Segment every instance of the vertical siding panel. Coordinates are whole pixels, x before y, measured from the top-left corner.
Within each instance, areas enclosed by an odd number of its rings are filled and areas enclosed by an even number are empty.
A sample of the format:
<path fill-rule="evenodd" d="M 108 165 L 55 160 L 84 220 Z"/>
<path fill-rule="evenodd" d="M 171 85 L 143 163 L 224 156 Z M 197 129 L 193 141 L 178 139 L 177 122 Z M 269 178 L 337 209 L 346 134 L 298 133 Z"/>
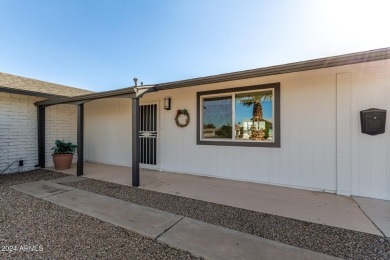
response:
<path fill-rule="evenodd" d="M 271 183 L 275 183 L 275 179 L 279 178 L 278 176 L 282 174 L 285 171 L 282 162 L 282 151 L 284 148 L 280 149 L 275 149 L 269 150 L 268 156 L 269 165 L 268 170 L 268 174 L 267 178 L 264 182 Z"/>
<path fill-rule="evenodd" d="M 312 188 L 313 186 L 313 167 L 312 167 L 314 151 L 313 150 L 313 145 L 315 141 L 313 138 L 313 127 L 315 124 L 316 117 L 315 119 L 314 114 L 318 109 L 318 104 L 315 103 L 313 92 L 312 83 L 310 79 L 303 82 L 299 90 L 301 93 L 301 97 L 299 105 L 299 111 L 301 119 L 300 130 L 300 134 L 296 137 L 300 142 L 299 151 L 300 149 L 300 163 L 301 167 L 300 172 L 300 179 L 299 186 L 309 187 Z"/>
<path fill-rule="evenodd" d="M 288 131 L 289 135 L 287 139 L 289 143 L 288 156 L 288 165 L 285 172 L 289 174 L 289 184 L 293 186 L 301 186 L 301 146 L 302 142 L 300 138 L 302 131 L 302 120 L 303 120 L 300 109 L 300 104 L 303 98 L 300 89 L 304 82 L 301 78 L 300 80 L 294 81 L 290 88 L 289 94 L 285 98 L 290 99 L 289 115 L 291 122 L 290 128 L 285 128 L 280 131 Z M 282 183 L 286 181 L 284 179 L 280 179 L 277 183 Z"/>
<path fill-rule="evenodd" d="M 216 161 L 217 165 L 216 172 L 214 172 L 215 175 L 219 177 L 223 177 L 224 176 L 228 177 L 231 176 L 231 170 L 232 170 L 229 166 L 227 160 L 231 158 L 228 158 L 228 149 L 223 149 L 223 147 L 219 146 L 218 145 L 216 156 Z M 239 156 L 239 158 L 242 158 L 242 156 Z"/>
<path fill-rule="evenodd" d="M 372 161 L 370 170 L 371 174 L 372 172 L 371 179 L 372 177 L 370 190 L 371 188 L 370 196 L 379 197 L 385 197 L 387 187 L 385 182 L 387 173 L 386 172 L 386 135 L 384 134 L 374 136 L 370 136 L 372 156 Z M 386 108 L 386 95 L 383 94 L 386 93 L 385 81 L 384 83 L 379 77 L 375 74 L 371 76 L 370 82 L 371 98 L 371 103 L 370 101 L 372 107 L 377 107 L 381 109 Z"/>
<path fill-rule="evenodd" d="M 360 128 L 359 129 L 359 157 L 358 161 L 359 177 L 359 191 L 358 195 L 363 196 L 367 196 L 370 194 L 371 180 L 370 166 L 371 162 L 371 153 L 370 136 L 361 133 Z M 369 98 L 370 94 L 369 81 L 365 75 L 360 75 L 364 72 L 360 72 L 358 76 L 358 81 L 357 83 L 359 87 L 359 110 L 363 110 L 371 107 Z"/>
<path fill-rule="evenodd" d="M 354 71 L 351 75 L 351 109 L 353 112 L 351 116 L 351 169 L 352 173 L 351 178 L 352 178 L 351 183 L 351 195 L 359 195 L 359 171 L 360 173 L 359 164 L 359 155 L 360 141 L 359 143 L 360 137 L 360 113 L 359 115 L 360 107 L 360 102 L 359 97 L 361 96 L 360 89 L 356 73 Z"/>
<path fill-rule="evenodd" d="M 118 165 L 131 166 L 131 99 L 114 98 L 116 99 L 109 99 L 97 100 L 86 103 L 85 110 L 85 121 L 86 152 L 86 160 L 104 163 L 109 163 Z"/>
<path fill-rule="evenodd" d="M 336 79 L 334 75 L 326 77 L 319 85 L 313 78 L 310 82 L 311 86 L 311 97 L 312 101 L 311 106 L 311 116 L 312 120 L 311 139 L 308 141 L 312 144 L 310 148 L 312 152 L 311 167 L 312 188 L 335 192 L 336 188 L 336 155 L 336 88 Z"/>
<path fill-rule="evenodd" d="M 290 164 L 290 150 L 292 150 L 290 141 L 293 137 L 290 130 L 292 127 L 294 118 L 292 112 L 293 100 L 290 92 L 293 91 L 293 85 L 288 81 L 286 80 L 281 82 L 281 102 L 280 106 L 281 120 L 281 148 L 277 149 L 272 149 L 271 154 L 277 153 L 280 156 L 277 158 L 271 157 L 272 165 L 270 168 L 270 172 L 268 181 L 271 183 L 284 183 L 287 185 L 289 184 L 290 174 L 289 166 Z"/>
<path fill-rule="evenodd" d="M 351 94 L 350 77 L 350 73 L 341 73 L 337 75 L 337 193 L 344 195 L 350 195 L 351 189 L 351 139 L 350 135 L 351 129 Z"/>
<path fill-rule="evenodd" d="M 240 159 L 240 170 L 242 179 L 249 180 L 257 179 L 261 182 L 266 182 L 268 178 L 268 159 L 267 152 L 263 148 L 257 147 L 246 147 L 247 149 L 243 149 L 239 147 L 235 147 L 236 154 L 241 154 Z"/>
<path fill-rule="evenodd" d="M 226 166 L 229 170 L 226 176 L 231 179 L 234 179 L 237 173 L 237 169 L 238 171 L 241 167 L 239 166 L 243 165 L 238 161 L 237 163 L 236 156 L 239 151 L 236 149 L 228 149 L 230 150 L 225 150 L 226 155 L 226 159 L 225 157 L 224 160 Z M 220 176 L 223 177 L 223 176 L 224 175 Z M 236 152 L 237 150 L 237 154 Z"/>

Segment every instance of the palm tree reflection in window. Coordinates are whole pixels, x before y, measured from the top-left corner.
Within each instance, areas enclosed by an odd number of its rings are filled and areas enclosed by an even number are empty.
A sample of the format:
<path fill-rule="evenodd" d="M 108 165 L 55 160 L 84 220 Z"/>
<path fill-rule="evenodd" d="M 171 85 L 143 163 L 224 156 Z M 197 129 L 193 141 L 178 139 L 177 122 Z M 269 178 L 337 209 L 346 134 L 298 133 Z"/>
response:
<path fill-rule="evenodd" d="M 262 103 L 272 102 L 272 91 L 261 91 L 259 92 L 254 92 L 248 93 L 236 94 L 236 110 L 240 109 L 238 105 L 242 105 L 244 107 L 252 107 L 252 118 L 250 118 L 250 122 L 243 120 L 243 123 L 238 122 L 238 126 L 236 123 L 236 139 L 240 139 L 259 140 L 267 140 L 272 139 L 272 134 L 270 134 L 270 127 L 272 130 L 272 124 L 269 120 L 265 120 L 263 116 L 263 107 Z"/>

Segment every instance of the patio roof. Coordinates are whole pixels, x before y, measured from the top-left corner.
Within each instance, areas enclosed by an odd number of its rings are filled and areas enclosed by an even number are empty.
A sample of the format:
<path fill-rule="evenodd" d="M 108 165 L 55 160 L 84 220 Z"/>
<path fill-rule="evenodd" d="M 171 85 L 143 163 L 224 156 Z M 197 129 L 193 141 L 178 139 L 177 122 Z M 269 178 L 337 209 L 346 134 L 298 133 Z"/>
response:
<path fill-rule="evenodd" d="M 37 106 L 48 106 L 60 104 L 79 104 L 98 99 L 117 97 L 139 98 L 147 92 L 152 92 L 155 90 L 150 86 L 143 86 L 139 87 L 131 87 L 120 89 L 108 91 L 89 94 L 71 97 L 63 97 L 46 100 L 34 103 Z"/>
<path fill-rule="evenodd" d="M 381 60 L 390 59 L 390 47 L 385 48 L 367 51 L 343 55 L 334 56 L 323 58 L 285 64 L 255 69 L 222 74 L 211 76 L 203 77 L 157 84 L 154 87 L 156 91 L 160 90 L 171 89 L 201 85 L 229 81 L 260 77 L 296 72 L 333 67 L 338 66 Z"/>
<path fill-rule="evenodd" d="M 84 103 L 94 100 L 106 98 L 120 97 L 131 98 L 132 100 L 132 180 L 133 186 L 139 186 L 139 166 L 140 156 L 138 152 L 140 149 L 140 142 L 138 134 L 139 132 L 140 117 L 139 108 L 139 99 L 146 93 L 155 91 L 152 86 L 135 86 L 133 87 L 115 90 L 72 97 L 63 97 L 37 102 L 34 104 L 38 107 L 37 111 L 38 131 L 38 164 L 35 166 L 45 167 L 45 135 L 46 107 L 59 104 L 70 104 L 77 105 L 77 151 L 78 155 L 77 166 L 77 175 L 79 176 L 83 175 L 84 169 L 83 163 L 84 149 Z"/>

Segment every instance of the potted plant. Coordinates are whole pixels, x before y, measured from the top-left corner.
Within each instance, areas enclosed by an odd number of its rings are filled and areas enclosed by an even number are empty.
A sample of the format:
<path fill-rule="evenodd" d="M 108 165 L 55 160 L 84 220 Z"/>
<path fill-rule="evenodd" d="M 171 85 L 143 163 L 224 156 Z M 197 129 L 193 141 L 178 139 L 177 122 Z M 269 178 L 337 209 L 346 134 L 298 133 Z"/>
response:
<path fill-rule="evenodd" d="M 55 167 L 56 170 L 60 170 L 69 169 L 71 166 L 74 152 L 77 147 L 77 145 L 75 145 L 70 142 L 67 143 L 60 140 L 55 140 L 55 146 L 50 150 L 53 150 L 53 155 L 52 153 L 53 160 Z"/>

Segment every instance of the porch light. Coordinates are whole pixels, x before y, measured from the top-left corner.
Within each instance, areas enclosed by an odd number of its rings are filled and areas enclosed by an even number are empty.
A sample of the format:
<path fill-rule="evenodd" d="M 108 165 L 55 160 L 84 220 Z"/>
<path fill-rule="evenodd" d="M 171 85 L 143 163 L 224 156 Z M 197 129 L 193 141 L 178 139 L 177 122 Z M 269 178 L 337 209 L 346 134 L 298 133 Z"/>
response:
<path fill-rule="evenodd" d="M 171 108 L 171 99 L 170 97 L 166 97 L 165 99 L 164 97 L 164 109 L 166 110 L 170 110 Z"/>

